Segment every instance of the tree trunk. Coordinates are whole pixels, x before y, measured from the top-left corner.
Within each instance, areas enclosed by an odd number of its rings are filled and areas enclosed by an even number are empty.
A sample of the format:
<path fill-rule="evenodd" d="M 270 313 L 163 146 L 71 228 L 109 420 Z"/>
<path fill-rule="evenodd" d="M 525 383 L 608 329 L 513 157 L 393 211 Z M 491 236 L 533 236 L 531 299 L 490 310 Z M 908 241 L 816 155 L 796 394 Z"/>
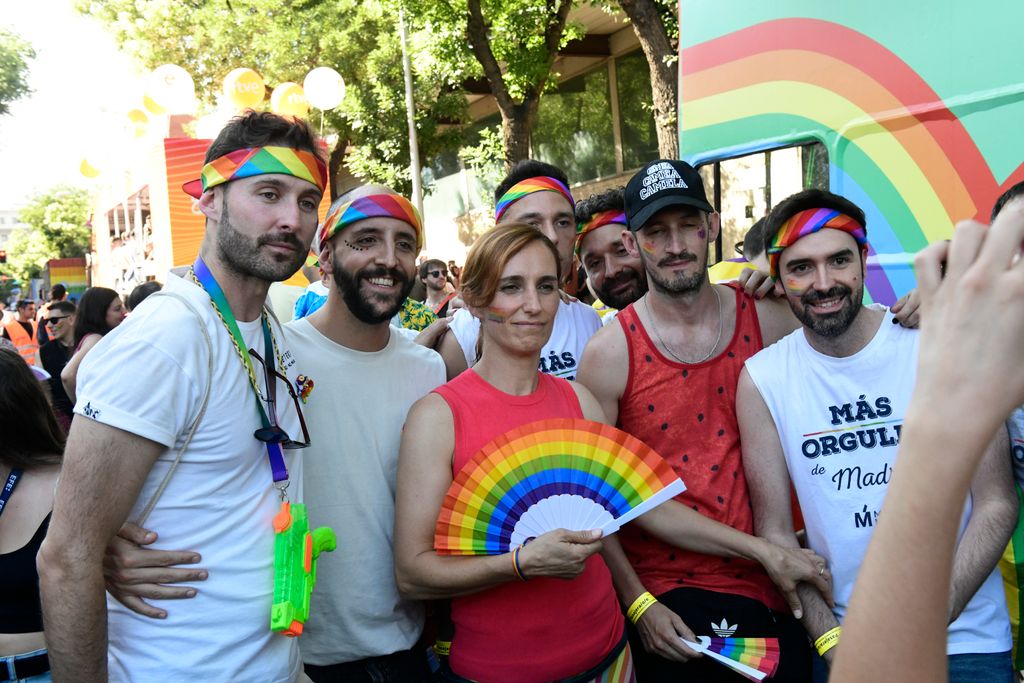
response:
<path fill-rule="evenodd" d="M 677 72 L 668 61 L 675 56 L 675 49 L 669 39 L 661 17 L 653 0 L 619 0 L 620 6 L 630 19 L 649 65 L 659 154 L 663 158 L 674 159 L 679 157 L 678 136 L 678 111 Z"/>
<path fill-rule="evenodd" d="M 507 173 L 519 161 L 530 157 L 530 139 L 532 128 L 538 108 L 539 98 L 531 97 L 522 103 L 513 105 L 508 112 L 501 108 L 502 122 L 502 135 L 505 152 L 505 169 Z"/>
<path fill-rule="evenodd" d="M 547 64 L 542 77 L 528 88 L 522 102 L 516 102 L 505 84 L 501 68 L 491 48 L 488 26 L 483 16 L 480 0 L 467 0 L 467 37 L 472 51 L 481 65 L 502 117 L 502 135 L 505 152 L 505 166 L 508 171 L 517 162 L 530 156 L 530 136 L 538 108 L 539 100 L 547 82 L 561 42 L 569 12 L 572 7 L 572 0 L 559 0 L 549 21 L 544 28 L 543 38 L 547 54 Z"/>

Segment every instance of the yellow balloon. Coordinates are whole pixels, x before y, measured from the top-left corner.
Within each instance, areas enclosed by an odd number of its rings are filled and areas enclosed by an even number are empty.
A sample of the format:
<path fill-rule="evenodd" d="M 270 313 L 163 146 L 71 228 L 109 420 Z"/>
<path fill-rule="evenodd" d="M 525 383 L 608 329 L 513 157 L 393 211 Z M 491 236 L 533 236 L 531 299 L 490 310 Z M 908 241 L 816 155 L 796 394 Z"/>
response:
<path fill-rule="evenodd" d="M 147 130 L 149 119 L 145 112 L 139 109 L 131 109 L 126 115 L 131 123 L 130 127 L 134 137 L 138 138 L 144 136 Z"/>
<path fill-rule="evenodd" d="M 100 174 L 100 170 L 95 167 L 86 159 L 82 159 L 79 170 L 82 175 L 88 178 L 97 178 Z"/>
<path fill-rule="evenodd" d="M 278 85 L 273 91 L 271 97 L 271 110 L 279 115 L 305 118 L 309 110 L 309 103 L 304 93 L 302 86 L 293 82 L 285 82 Z"/>
<path fill-rule="evenodd" d="M 255 70 L 247 68 L 237 68 L 230 72 L 223 81 L 223 93 L 233 105 L 239 109 L 253 108 L 264 100 L 266 87 L 262 78 Z"/>
<path fill-rule="evenodd" d="M 147 95 L 143 95 L 143 105 L 146 110 L 155 115 L 163 115 L 167 113 L 167 110 L 150 97 Z"/>

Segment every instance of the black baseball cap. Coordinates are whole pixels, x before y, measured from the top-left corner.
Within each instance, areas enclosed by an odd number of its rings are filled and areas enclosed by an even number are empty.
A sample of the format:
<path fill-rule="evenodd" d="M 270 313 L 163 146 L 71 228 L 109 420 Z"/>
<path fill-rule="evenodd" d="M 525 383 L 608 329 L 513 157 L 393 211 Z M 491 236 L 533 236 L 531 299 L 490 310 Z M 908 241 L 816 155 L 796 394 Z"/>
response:
<path fill-rule="evenodd" d="M 624 196 L 625 208 L 629 230 L 636 231 L 643 227 L 655 213 L 667 207 L 680 205 L 691 206 L 706 212 L 713 213 L 715 208 L 707 201 L 701 176 L 690 164 L 680 160 L 659 159 L 648 163 L 630 179 L 626 187 Z"/>

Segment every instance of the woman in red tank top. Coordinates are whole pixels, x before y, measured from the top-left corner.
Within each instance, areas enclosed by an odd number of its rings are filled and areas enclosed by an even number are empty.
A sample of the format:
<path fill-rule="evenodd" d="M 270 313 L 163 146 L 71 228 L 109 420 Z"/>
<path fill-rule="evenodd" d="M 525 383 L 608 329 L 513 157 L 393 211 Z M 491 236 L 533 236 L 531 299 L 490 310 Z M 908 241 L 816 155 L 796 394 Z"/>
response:
<path fill-rule="evenodd" d="M 481 320 L 479 360 L 475 366 L 413 405 L 406 423 L 401 444 L 396 501 L 395 556 L 398 585 L 404 596 L 416 599 L 452 599 L 451 615 L 454 629 L 449 661 L 451 680 L 473 680 L 488 683 L 542 683 L 548 681 L 633 681 L 622 615 L 601 551 L 624 560 L 616 539 L 599 539 L 599 532 L 550 531 L 519 549 L 518 576 L 512 553 L 495 556 L 443 556 L 433 551 L 434 529 L 444 497 L 456 474 L 479 449 L 508 430 L 541 419 L 556 417 L 604 419 L 596 400 L 584 387 L 537 372 L 540 351 L 550 335 L 559 303 L 558 254 L 549 240 L 531 226 L 505 223 L 480 238 L 470 251 L 462 275 L 462 295 L 469 309 Z"/>

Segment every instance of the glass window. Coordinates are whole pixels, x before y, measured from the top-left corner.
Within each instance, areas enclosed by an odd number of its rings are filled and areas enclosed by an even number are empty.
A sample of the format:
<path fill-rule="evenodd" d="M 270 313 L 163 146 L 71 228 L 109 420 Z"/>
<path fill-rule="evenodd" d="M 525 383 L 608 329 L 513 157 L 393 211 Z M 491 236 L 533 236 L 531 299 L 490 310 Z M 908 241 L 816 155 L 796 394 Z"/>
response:
<path fill-rule="evenodd" d="M 628 170 L 641 167 L 649 161 L 659 158 L 656 132 L 651 102 L 652 93 L 649 67 L 643 52 L 639 50 L 615 59 L 617 88 L 618 92 L 623 159 L 623 167 Z"/>
<path fill-rule="evenodd" d="M 821 143 L 815 143 L 773 150 L 705 164 L 699 168 L 709 200 L 720 213 L 722 229 L 716 244 L 712 248 L 711 263 L 741 256 L 744 236 L 757 220 L 765 216 L 776 204 L 793 194 L 807 188 L 829 189 L 827 151 Z"/>
<path fill-rule="evenodd" d="M 560 83 L 555 92 L 543 95 L 540 102 L 532 138 L 533 155 L 538 159 L 557 166 L 564 170 L 573 184 L 615 174 L 615 157 L 610 102 L 608 70 L 603 66 L 596 70 Z"/>

